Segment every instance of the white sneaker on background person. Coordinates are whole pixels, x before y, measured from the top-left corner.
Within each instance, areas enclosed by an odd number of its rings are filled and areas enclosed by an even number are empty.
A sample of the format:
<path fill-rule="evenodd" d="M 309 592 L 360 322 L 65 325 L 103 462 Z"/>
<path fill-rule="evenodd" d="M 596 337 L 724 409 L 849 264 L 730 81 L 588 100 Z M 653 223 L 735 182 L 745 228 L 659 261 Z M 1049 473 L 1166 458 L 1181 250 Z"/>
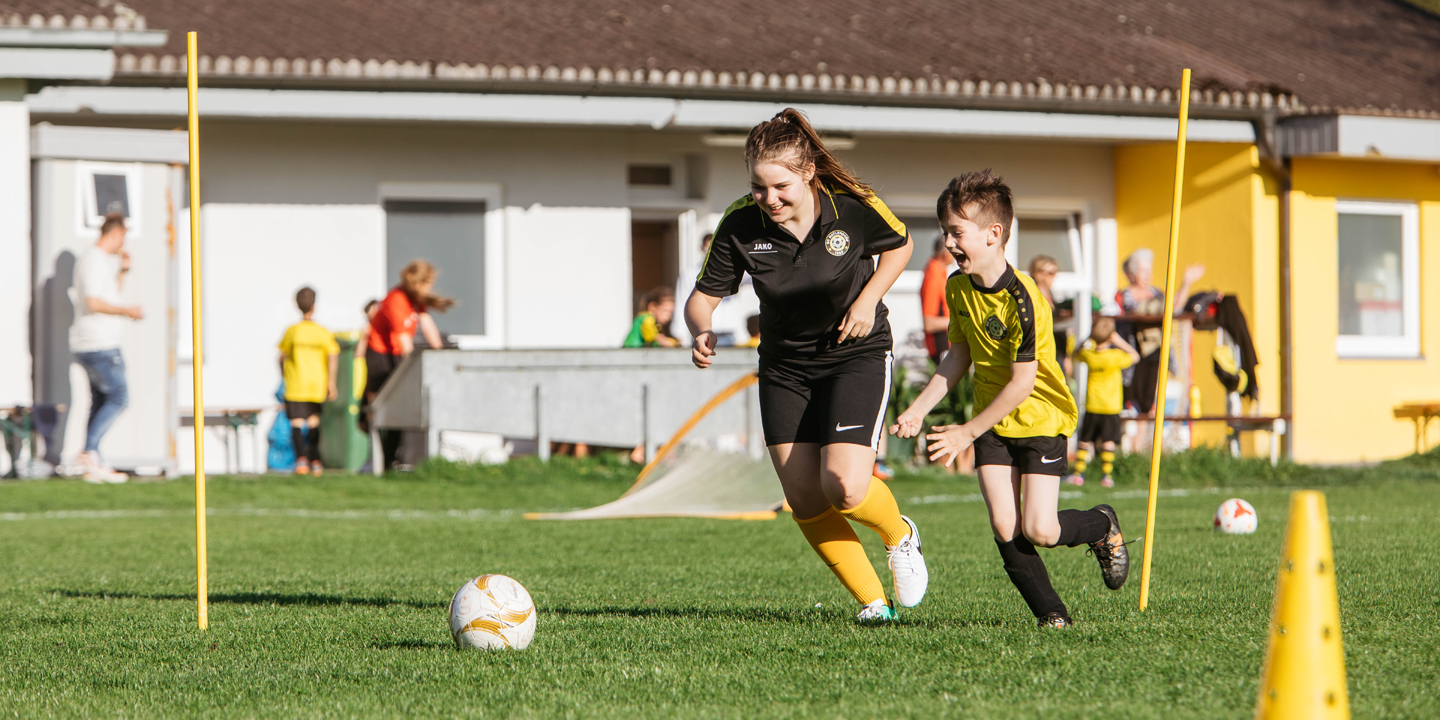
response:
<path fill-rule="evenodd" d="M 97 484 L 116 484 L 128 482 L 128 475 L 114 470 L 101 464 L 96 453 L 87 451 L 82 453 L 77 457 L 77 461 L 84 470 L 83 479 L 86 483 Z"/>

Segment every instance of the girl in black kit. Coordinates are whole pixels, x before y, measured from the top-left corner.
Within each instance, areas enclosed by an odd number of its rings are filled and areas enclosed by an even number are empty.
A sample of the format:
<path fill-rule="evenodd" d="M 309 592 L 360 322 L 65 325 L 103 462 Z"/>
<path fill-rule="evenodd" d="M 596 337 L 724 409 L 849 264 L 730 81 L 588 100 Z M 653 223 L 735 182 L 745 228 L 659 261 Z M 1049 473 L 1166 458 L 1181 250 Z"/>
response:
<path fill-rule="evenodd" d="M 882 298 L 908 263 L 913 246 L 905 228 L 874 193 L 837 161 L 799 110 L 787 109 L 752 129 L 744 149 L 752 191 L 729 207 L 719 225 L 684 315 L 694 338 L 692 360 L 699 369 L 709 367 L 716 343 L 710 320 L 722 298 L 737 292 L 743 273 L 751 274 L 760 303 L 759 392 L 765 441 L 795 519 L 810 544 L 863 607 L 857 620 L 894 620 L 895 611 L 847 518 L 877 531 L 887 548 L 897 602 L 906 608 L 920 603 L 929 580 L 916 525 L 902 514 L 886 485 L 872 476 L 890 385 L 892 339 Z"/>

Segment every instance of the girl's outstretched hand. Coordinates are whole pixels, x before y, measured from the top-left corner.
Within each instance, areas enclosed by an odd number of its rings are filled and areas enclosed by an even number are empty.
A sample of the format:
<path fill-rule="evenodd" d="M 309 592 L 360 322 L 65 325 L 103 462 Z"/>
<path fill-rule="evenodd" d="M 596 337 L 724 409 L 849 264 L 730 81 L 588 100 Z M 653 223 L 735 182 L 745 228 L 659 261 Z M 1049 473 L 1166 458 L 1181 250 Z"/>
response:
<path fill-rule="evenodd" d="M 922 428 L 923 417 L 908 410 L 898 416 L 895 423 L 890 426 L 888 431 L 891 435 L 903 438 L 912 438 L 919 434 Z"/>

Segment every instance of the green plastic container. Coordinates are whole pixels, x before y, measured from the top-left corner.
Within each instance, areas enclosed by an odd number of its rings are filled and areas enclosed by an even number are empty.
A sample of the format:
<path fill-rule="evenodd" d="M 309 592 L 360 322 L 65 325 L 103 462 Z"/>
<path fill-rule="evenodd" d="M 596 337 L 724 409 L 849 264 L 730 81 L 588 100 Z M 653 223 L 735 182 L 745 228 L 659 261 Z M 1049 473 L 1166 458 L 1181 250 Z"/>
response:
<path fill-rule="evenodd" d="M 337 376 L 338 399 L 322 404 L 320 450 L 321 460 L 326 468 L 354 472 L 364 465 L 370 454 L 369 437 L 359 429 L 360 399 L 364 391 L 364 372 L 356 362 L 358 339 L 358 333 L 336 333 L 336 339 L 340 347 Z"/>

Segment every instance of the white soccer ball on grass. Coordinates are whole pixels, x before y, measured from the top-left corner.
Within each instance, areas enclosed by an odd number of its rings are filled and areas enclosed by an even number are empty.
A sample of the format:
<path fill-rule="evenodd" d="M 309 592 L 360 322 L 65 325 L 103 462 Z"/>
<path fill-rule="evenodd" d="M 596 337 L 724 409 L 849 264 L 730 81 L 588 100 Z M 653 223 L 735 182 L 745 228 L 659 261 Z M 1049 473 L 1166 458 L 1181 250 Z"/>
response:
<path fill-rule="evenodd" d="M 1224 501 L 1217 509 L 1214 520 L 1214 527 L 1228 534 L 1249 534 L 1255 532 L 1258 522 L 1258 517 L 1253 507 L 1243 499 L 1234 498 Z"/>
<path fill-rule="evenodd" d="M 478 577 L 466 582 L 454 595 L 449 607 L 449 621 L 452 634 L 458 649 L 524 649 L 531 643 L 536 627 L 536 612 L 533 601 L 527 590 L 518 582 L 506 576 L 493 574 Z"/>

